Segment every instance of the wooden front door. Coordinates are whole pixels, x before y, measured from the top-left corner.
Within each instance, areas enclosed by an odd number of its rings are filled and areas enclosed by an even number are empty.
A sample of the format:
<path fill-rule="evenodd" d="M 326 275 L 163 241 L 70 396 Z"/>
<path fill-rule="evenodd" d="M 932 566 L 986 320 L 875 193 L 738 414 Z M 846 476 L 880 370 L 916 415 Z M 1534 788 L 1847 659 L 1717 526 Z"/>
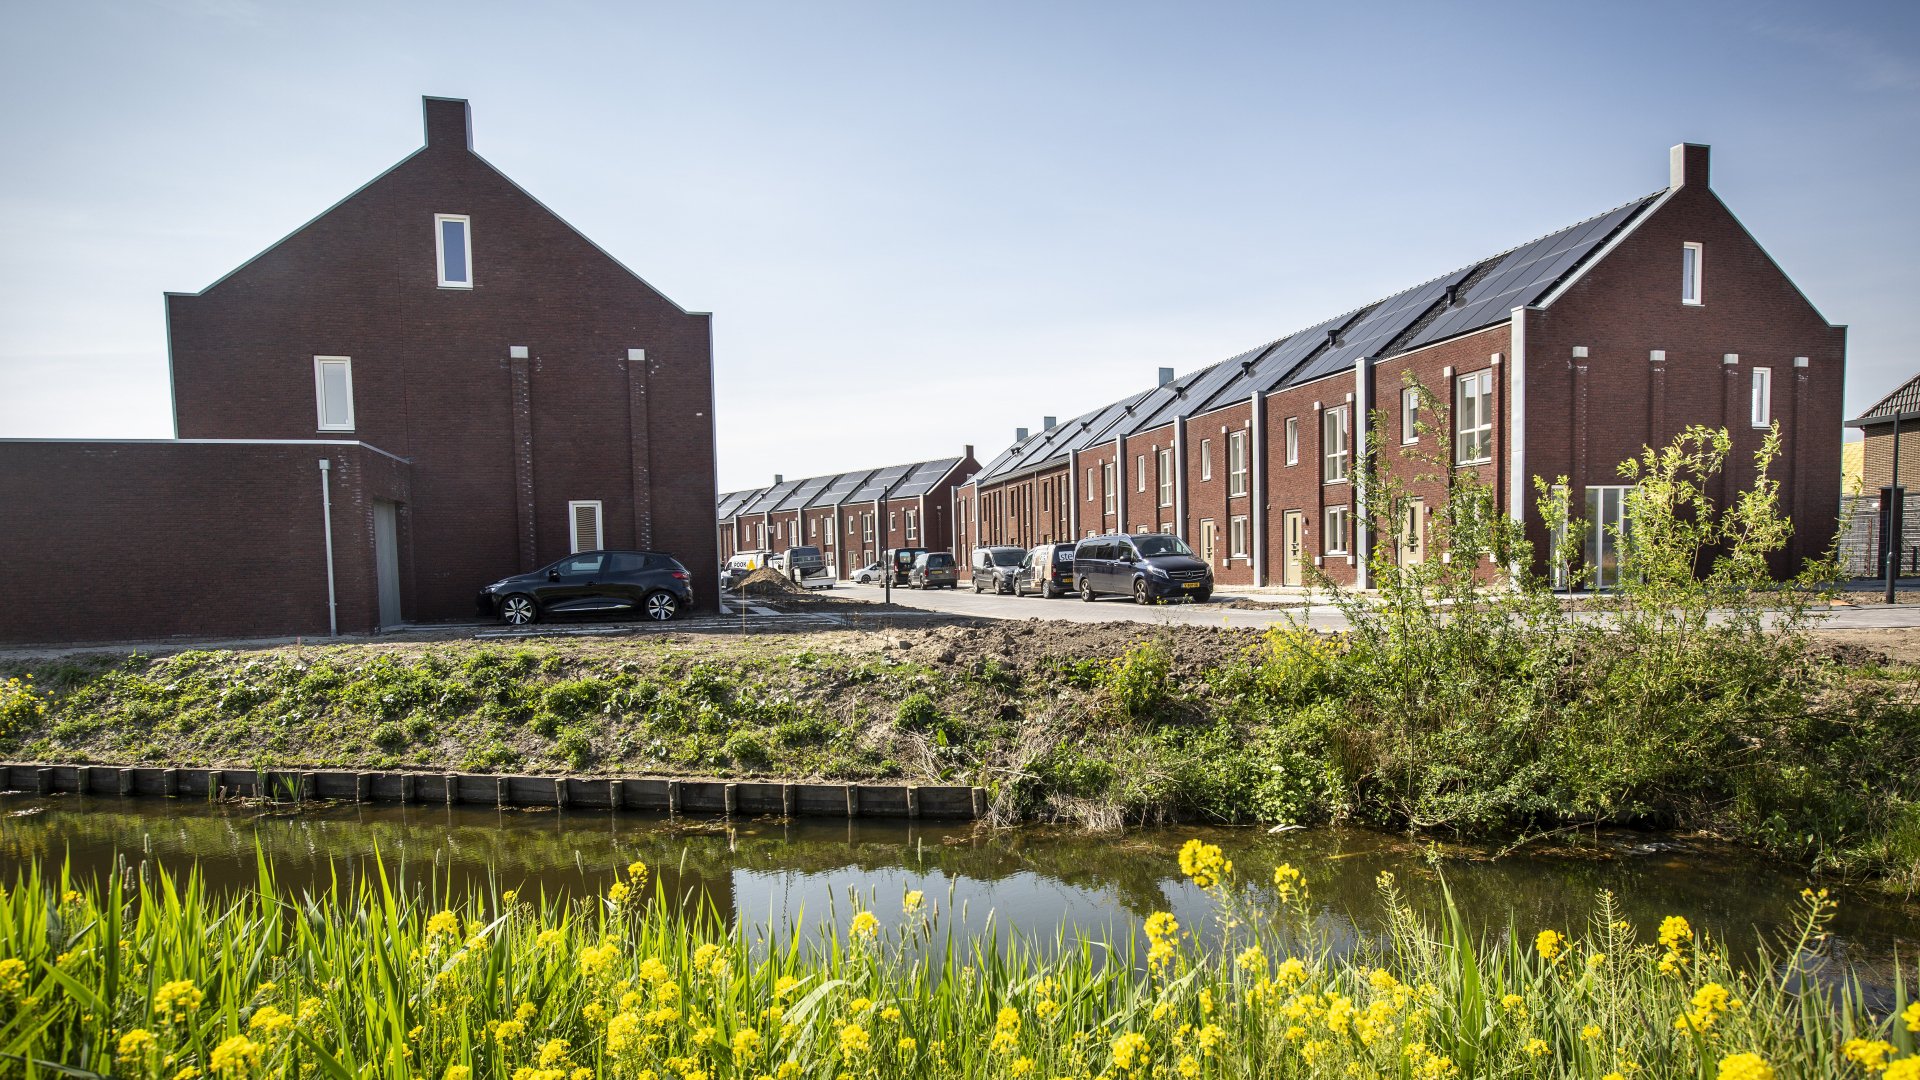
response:
<path fill-rule="evenodd" d="M 1397 539 L 1399 564 L 1403 566 L 1417 565 L 1423 562 L 1426 548 L 1424 535 L 1426 518 L 1424 500 L 1419 498 L 1408 499 L 1400 517 Z"/>
<path fill-rule="evenodd" d="M 1283 538 L 1282 585 L 1296 587 L 1302 585 L 1302 562 L 1304 546 L 1304 516 L 1301 511 L 1291 510 L 1283 512 Z"/>

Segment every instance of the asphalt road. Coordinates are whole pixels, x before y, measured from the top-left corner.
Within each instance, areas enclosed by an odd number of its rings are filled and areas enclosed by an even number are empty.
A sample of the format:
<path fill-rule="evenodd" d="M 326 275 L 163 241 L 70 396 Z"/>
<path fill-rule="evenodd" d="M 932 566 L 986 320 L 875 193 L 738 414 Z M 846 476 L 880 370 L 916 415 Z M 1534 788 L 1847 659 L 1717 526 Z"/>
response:
<path fill-rule="evenodd" d="M 1259 628 L 1304 616 L 1313 629 L 1343 629 L 1347 623 L 1337 608 L 1326 604 L 1277 606 L 1264 610 L 1226 606 L 1235 600 L 1230 588 L 1205 604 L 1176 603 L 1141 606 L 1126 597 L 1100 598 L 1089 604 L 1075 597 L 1048 600 L 1035 596 L 975 594 L 965 582 L 953 590 L 911 590 L 898 586 L 891 592 L 894 605 L 956 615 L 1010 619 L 1042 618 L 1078 622 L 1130 621 L 1161 625 L 1220 625 Z M 1834 608 L 1822 625 L 1835 629 L 1920 629 L 1920 604 L 1879 605 L 1855 598 L 1857 606 Z M 841 583 L 834 590 L 863 599 L 879 599 L 881 587 Z"/>

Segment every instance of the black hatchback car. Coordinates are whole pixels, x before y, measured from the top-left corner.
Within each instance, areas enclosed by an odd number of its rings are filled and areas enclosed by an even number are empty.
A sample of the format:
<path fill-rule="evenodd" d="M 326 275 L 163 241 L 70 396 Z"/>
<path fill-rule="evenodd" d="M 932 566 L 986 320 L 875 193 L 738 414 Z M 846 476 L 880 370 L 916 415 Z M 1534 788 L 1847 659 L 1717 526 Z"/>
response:
<path fill-rule="evenodd" d="M 668 621 L 692 607 L 691 575 L 682 564 L 669 555 L 652 552 L 614 550 L 577 553 L 532 573 L 505 578 L 482 589 L 476 603 L 482 617 L 497 617 L 512 625 L 525 625 L 550 614 L 637 612 L 654 621 Z"/>
<path fill-rule="evenodd" d="M 1089 602 L 1102 594 L 1129 594 L 1140 604 L 1182 596 L 1201 602 L 1210 598 L 1214 583 L 1209 565 L 1196 557 L 1180 538 L 1165 534 L 1116 534 L 1080 540 L 1074 555 L 1073 574 L 1082 599 Z"/>

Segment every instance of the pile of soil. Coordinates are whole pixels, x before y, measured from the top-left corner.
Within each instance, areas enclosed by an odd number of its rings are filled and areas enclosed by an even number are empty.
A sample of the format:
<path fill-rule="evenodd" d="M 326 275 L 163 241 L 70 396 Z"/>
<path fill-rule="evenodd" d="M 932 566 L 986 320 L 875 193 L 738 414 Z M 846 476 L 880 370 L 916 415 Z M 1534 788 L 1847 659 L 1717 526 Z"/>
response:
<path fill-rule="evenodd" d="M 734 590 L 741 595 L 761 597 L 781 597 L 805 594 L 806 590 L 801 586 L 793 582 L 782 572 L 766 567 L 762 567 L 749 574 L 734 586 Z"/>

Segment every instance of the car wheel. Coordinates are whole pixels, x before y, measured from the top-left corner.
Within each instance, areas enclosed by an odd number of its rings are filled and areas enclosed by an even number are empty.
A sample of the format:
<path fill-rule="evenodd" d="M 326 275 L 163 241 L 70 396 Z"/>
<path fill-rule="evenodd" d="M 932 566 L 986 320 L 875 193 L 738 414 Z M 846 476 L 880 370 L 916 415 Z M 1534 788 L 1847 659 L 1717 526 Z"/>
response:
<path fill-rule="evenodd" d="M 668 592 L 656 591 L 648 595 L 643 602 L 643 609 L 647 618 L 654 621 L 670 621 L 677 616 L 679 608 L 678 600 Z"/>
<path fill-rule="evenodd" d="M 1196 603 L 1204 603 L 1211 599 L 1211 590 L 1202 590 L 1193 594 L 1193 601 Z"/>
<path fill-rule="evenodd" d="M 976 595 L 982 592 L 982 585 L 980 580 L 977 576 L 972 579 L 972 588 Z"/>
<path fill-rule="evenodd" d="M 511 625 L 525 625 L 536 621 L 539 615 L 538 606 L 532 597 L 522 594 L 515 594 L 506 598 L 501 604 L 500 613 L 502 620 Z"/>
<path fill-rule="evenodd" d="M 1136 579 L 1133 591 L 1135 603 L 1143 606 L 1151 603 L 1151 599 L 1149 587 L 1145 579 Z"/>
<path fill-rule="evenodd" d="M 1080 585 L 1080 596 L 1083 602 L 1093 602 L 1095 595 L 1089 583 L 1084 578 Z"/>

